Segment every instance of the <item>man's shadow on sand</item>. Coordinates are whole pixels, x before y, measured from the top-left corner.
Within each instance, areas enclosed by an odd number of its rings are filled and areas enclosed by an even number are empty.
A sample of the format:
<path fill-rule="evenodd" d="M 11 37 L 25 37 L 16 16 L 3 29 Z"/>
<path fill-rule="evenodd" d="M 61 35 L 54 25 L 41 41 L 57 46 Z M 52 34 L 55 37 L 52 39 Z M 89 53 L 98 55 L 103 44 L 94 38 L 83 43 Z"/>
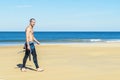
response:
<path fill-rule="evenodd" d="M 17 64 L 17 67 L 21 70 L 23 65 L 24 64 Z M 37 71 L 35 69 L 28 67 L 24 67 L 27 69 L 34 71 Z"/>

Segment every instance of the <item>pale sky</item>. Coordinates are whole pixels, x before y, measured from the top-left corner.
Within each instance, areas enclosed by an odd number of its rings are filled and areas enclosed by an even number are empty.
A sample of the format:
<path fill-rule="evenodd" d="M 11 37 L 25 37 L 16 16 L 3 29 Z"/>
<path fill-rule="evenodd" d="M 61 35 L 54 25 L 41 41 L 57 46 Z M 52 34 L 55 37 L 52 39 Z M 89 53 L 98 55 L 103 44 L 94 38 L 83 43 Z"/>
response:
<path fill-rule="evenodd" d="M 29 24 L 29 19 L 31 18 L 35 18 L 36 20 L 35 32 L 36 31 L 120 31 L 120 0 L 1 0 L 0 3 L 0 31 L 24 31 L 26 26 Z"/>

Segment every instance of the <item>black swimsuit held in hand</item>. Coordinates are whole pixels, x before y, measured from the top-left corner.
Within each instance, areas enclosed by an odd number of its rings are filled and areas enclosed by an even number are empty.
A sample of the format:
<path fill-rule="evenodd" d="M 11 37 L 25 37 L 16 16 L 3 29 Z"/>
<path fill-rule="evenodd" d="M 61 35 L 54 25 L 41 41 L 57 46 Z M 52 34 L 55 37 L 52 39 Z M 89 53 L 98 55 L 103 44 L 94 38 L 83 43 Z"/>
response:
<path fill-rule="evenodd" d="M 26 49 L 24 58 L 23 59 L 23 67 L 25 67 L 27 59 L 30 54 L 32 54 L 34 63 L 36 67 L 36 68 L 40 68 L 39 67 L 37 59 L 37 56 L 35 47 L 33 42 L 29 42 L 30 48 L 30 50 L 27 49 L 27 43 L 25 43 L 25 49 Z"/>

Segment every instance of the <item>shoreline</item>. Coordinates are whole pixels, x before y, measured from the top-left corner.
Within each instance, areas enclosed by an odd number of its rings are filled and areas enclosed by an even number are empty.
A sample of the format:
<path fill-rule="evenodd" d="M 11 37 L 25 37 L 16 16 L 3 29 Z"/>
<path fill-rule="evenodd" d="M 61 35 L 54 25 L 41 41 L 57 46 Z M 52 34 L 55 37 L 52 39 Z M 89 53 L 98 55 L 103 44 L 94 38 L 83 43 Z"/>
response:
<path fill-rule="evenodd" d="M 44 45 L 48 46 L 46 45 L 97 45 L 95 44 L 99 45 L 110 44 L 117 44 L 115 45 L 120 44 L 120 42 L 92 42 L 94 43 L 85 42 L 83 43 L 41 43 L 40 45 L 44 46 Z M 12 47 L 17 46 L 24 46 L 24 44 L 0 44 L 0 47 L 7 47 L 14 46 Z M 37 45 L 36 42 L 35 45 Z M 38 46 L 39 46 L 39 45 L 38 44 Z"/>

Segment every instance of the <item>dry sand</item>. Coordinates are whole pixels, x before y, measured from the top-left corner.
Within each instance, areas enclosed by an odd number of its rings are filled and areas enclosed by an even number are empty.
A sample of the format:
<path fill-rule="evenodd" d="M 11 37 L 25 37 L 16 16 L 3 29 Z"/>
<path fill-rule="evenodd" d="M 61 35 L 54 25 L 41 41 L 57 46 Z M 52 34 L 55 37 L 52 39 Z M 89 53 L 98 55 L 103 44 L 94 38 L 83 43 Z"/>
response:
<path fill-rule="evenodd" d="M 16 46 L 0 47 L 0 80 L 120 80 L 120 43 L 95 43 L 91 44 L 68 44 L 44 45 L 36 46 L 37 53 L 38 55 L 39 65 L 43 67 L 46 70 L 43 72 L 37 72 L 34 70 L 35 68 L 33 61 L 30 62 L 28 59 L 27 64 L 27 68 L 28 66 L 27 72 L 21 72 L 19 67 L 22 63 L 22 58 L 23 60 L 24 53 L 22 53 L 18 54 L 19 51 L 21 51 L 23 46 Z"/>

